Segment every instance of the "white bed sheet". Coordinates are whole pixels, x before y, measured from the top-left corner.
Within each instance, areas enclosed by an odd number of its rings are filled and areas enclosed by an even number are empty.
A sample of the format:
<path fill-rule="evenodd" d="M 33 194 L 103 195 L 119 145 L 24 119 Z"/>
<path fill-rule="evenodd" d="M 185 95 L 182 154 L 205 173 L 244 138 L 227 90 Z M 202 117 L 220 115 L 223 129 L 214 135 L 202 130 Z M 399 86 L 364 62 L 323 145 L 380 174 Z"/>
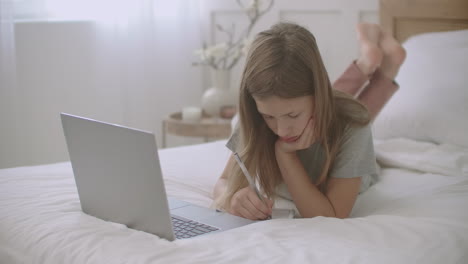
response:
<path fill-rule="evenodd" d="M 225 232 L 172 242 L 161 239 L 154 235 L 129 229 L 125 226 L 96 219 L 81 212 L 70 164 L 64 163 L 0 170 L 0 263 L 265 263 L 387 263 L 467 263 L 468 252 L 468 149 L 445 145 L 436 145 L 408 140 L 397 139 L 376 142 L 377 156 L 386 167 L 382 171 L 381 180 L 358 198 L 351 218 L 342 220 L 333 218 L 318 217 L 311 219 L 281 219 L 261 222 Z M 160 156 L 168 194 L 204 206 L 211 205 L 211 191 L 229 155 L 223 140 L 212 143 L 162 150 Z"/>

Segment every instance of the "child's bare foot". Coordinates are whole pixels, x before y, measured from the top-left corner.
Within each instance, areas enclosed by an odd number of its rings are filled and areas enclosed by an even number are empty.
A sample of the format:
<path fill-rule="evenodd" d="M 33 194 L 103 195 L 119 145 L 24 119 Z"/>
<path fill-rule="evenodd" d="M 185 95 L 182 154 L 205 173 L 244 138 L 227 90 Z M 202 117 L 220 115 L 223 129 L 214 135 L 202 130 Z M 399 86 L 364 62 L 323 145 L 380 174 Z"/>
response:
<path fill-rule="evenodd" d="M 406 57 L 406 51 L 397 40 L 392 37 L 390 33 L 382 32 L 382 36 L 380 42 L 380 47 L 384 54 L 381 66 L 380 68 L 383 74 L 388 78 L 392 80 L 395 79 L 396 76 L 400 67 L 404 61 Z"/>
<path fill-rule="evenodd" d="M 355 61 L 358 67 L 366 76 L 370 76 L 380 65 L 382 61 L 383 55 L 382 51 L 379 47 L 379 41 L 381 38 L 381 31 L 379 26 L 375 24 L 365 23 L 361 23 L 357 25 L 356 29 L 360 46 L 360 57 Z"/>

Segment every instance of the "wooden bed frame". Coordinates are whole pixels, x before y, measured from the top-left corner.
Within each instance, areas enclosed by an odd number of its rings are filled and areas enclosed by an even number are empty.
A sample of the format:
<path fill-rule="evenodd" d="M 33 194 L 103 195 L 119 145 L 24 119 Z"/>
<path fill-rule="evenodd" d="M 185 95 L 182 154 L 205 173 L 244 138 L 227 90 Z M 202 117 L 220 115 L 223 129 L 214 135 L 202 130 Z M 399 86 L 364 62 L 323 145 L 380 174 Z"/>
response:
<path fill-rule="evenodd" d="M 380 0 L 380 23 L 383 28 L 392 34 L 395 38 L 401 42 L 405 41 L 408 37 L 422 33 L 429 32 L 435 32 L 468 29 L 468 0 Z"/>

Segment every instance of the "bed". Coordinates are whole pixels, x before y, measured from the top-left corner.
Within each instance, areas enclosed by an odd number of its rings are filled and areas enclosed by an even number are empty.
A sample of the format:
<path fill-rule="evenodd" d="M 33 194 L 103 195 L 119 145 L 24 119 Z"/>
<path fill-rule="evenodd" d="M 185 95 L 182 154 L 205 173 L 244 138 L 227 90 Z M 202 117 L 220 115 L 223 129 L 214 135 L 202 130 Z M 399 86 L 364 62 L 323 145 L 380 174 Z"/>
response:
<path fill-rule="evenodd" d="M 85 214 L 81 210 L 71 167 L 69 162 L 28 167 L 19 167 L 0 170 L 0 263 L 328 263 L 468 263 L 468 257 L 468 114 L 468 71 L 468 29 L 468 7 L 463 1 L 428 1 L 436 5 L 440 2 L 458 9 L 417 8 L 422 1 L 386 1 L 381 1 L 382 25 L 404 41 L 408 56 L 397 80 L 401 87 L 373 124 L 377 158 L 381 168 L 380 181 L 358 197 L 350 218 L 344 219 L 317 217 L 310 219 L 277 219 L 259 222 L 225 232 L 169 242 L 154 235 L 130 229 L 122 225 L 104 221 Z M 160 150 L 160 158 L 167 191 L 171 196 L 207 207 L 212 203 L 212 190 L 230 154 L 224 140 L 209 143 Z M 289 207 L 289 203 L 279 201 L 278 206 Z"/>

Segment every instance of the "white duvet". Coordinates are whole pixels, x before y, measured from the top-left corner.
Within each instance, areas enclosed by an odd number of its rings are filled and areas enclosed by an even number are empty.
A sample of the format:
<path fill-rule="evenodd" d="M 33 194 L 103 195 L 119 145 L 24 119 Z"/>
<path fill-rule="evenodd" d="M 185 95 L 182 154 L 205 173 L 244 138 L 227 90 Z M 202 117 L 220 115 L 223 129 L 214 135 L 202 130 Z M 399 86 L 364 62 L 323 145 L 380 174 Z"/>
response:
<path fill-rule="evenodd" d="M 376 142 L 377 155 L 383 166 L 381 180 L 358 198 L 351 218 L 343 220 L 332 218 L 318 217 L 311 219 L 280 219 L 260 222 L 230 231 L 184 240 L 169 242 L 150 234 L 133 230 L 121 225 L 103 221 L 81 212 L 70 163 L 63 163 L 31 167 L 23 167 L 0 170 L 0 263 L 468 263 L 468 149 L 447 145 L 436 145 L 401 139 Z M 223 168 L 229 154 L 222 141 L 199 145 L 162 150 L 160 156 L 168 194 L 204 206 L 211 205 L 211 191 Z"/>

